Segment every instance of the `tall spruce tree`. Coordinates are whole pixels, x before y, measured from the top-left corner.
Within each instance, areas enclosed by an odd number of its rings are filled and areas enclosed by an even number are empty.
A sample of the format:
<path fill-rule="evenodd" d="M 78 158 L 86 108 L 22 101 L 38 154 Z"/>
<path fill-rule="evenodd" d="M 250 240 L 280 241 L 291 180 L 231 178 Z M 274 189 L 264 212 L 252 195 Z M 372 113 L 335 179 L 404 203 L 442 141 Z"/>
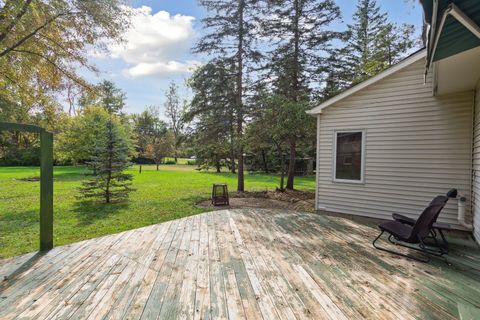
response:
<path fill-rule="evenodd" d="M 133 189 L 131 187 L 132 175 L 123 172 L 131 165 L 129 158 L 131 146 L 131 142 L 125 132 L 122 132 L 120 125 L 111 118 L 106 124 L 104 133 L 97 142 L 91 159 L 87 164 L 88 168 L 92 170 L 91 179 L 83 182 L 80 190 L 81 198 L 92 198 L 101 199 L 106 203 L 110 203 L 125 200 Z"/>
<path fill-rule="evenodd" d="M 405 25 L 399 26 L 389 21 L 388 14 L 382 11 L 376 0 L 359 0 L 356 11 L 353 17 L 353 23 L 347 27 L 349 36 L 346 47 L 340 52 L 345 62 L 343 76 L 352 84 L 356 84 L 365 80 L 375 75 L 396 63 L 417 43 L 414 37 L 415 28 L 411 25 Z M 338 55 L 339 51 L 334 54 Z"/>
<path fill-rule="evenodd" d="M 236 154 L 238 161 L 238 178 L 237 191 L 244 191 L 244 154 L 243 138 L 244 124 L 246 116 L 246 109 L 244 104 L 244 100 L 247 89 L 246 85 L 247 81 L 246 75 L 247 69 L 251 62 L 258 59 L 258 54 L 253 47 L 253 43 L 257 36 L 256 31 L 256 19 L 258 22 L 258 13 L 255 9 L 258 0 L 199 0 L 200 5 L 204 7 L 208 12 L 208 16 L 202 20 L 204 27 L 208 33 L 200 40 L 194 50 L 197 53 L 203 53 L 212 54 L 223 59 L 232 64 L 235 81 L 234 93 L 236 121 Z"/>
<path fill-rule="evenodd" d="M 342 33 L 330 30 L 331 24 L 340 19 L 340 10 L 333 0 L 283 0 L 281 1 L 267 1 L 265 8 L 265 14 L 268 18 L 262 24 L 263 34 L 272 40 L 271 45 L 274 49 L 269 52 L 268 61 L 265 67 L 269 71 L 268 75 L 273 81 L 273 90 L 279 101 L 291 108 L 292 114 L 296 114 L 298 110 L 306 111 L 312 95 L 312 89 L 318 82 L 322 81 L 323 68 L 325 64 L 325 57 L 332 44 L 333 40 L 341 37 Z M 294 189 L 295 165 L 298 139 L 302 137 L 303 133 L 299 134 L 298 130 L 292 130 L 290 136 L 284 139 L 288 139 L 290 154 L 286 189 Z"/>

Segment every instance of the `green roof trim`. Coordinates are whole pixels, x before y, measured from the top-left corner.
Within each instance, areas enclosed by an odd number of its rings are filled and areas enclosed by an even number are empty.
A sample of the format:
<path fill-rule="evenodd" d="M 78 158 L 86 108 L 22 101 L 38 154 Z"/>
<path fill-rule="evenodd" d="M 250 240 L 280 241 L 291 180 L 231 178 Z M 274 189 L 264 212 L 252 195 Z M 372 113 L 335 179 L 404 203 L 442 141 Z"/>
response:
<path fill-rule="evenodd" d="M 431 29 L 428 35 L 428 43 L 429 49 L 427 69 L 431 62 L 437 61 L 480 46 L 480 4 L 479 0 L 420 0 L 424 11 L 425 22 L 430 25 Z"/>
<path fill-rule="evenodd" d="M 452 16 L 448 16 L 445 21 L 444 27 L 441 31 L 436 50 L 434 51 L 433 61 L 437 61 L 474 48 L 480 45 L 480 38 L 477 37 L 461 23 Z"/>

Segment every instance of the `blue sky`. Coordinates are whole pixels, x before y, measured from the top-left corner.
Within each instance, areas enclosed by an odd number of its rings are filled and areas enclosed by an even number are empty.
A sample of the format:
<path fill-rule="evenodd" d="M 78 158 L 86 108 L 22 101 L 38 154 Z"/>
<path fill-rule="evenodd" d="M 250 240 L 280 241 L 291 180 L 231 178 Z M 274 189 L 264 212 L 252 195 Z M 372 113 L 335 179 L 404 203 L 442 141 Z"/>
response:
<path fill-rule="evenodd" d="M 205 14 L 205 10 L 197 5 L 197 0 L 133 0 L 130 5 L 136 10 L 139 18 L 134 21 L 135 30 L 127 34 L 127 44 L 123 47 L 113 46 L 109 55 L 94 55 L 90 60 L 101 70 L 99 75 L 87 74 L 87 79 L 94 83 L 98 82 L 102 79 L 109 79 L 115 82 L 127 95 L 127 105 L 126 110 L 129 114 L 143 111 L 147 106 L 156 105 L 163 108 L 165 92 L 169 85 L 170 81 L 175 81 L 180 87 L 180 94 L 186 97 L 190 94 L 184 84 L 189 75 L 192 68 L 206 59 L 192 54 L 190 48 L 202 33 L 201 19 Z M 420 30 L 422 19 L 422 12 L 419 6 L 405 0 L 377 0 L 383 10 L 387 11 L 392 21 L 399 23 L 407 23 L 414 24 Z M 350 22 L 355 8 L 356 0 L 336 0 L 342 11 L 344 23 L 334 27 L 343 30 L 346 23 Z"/>

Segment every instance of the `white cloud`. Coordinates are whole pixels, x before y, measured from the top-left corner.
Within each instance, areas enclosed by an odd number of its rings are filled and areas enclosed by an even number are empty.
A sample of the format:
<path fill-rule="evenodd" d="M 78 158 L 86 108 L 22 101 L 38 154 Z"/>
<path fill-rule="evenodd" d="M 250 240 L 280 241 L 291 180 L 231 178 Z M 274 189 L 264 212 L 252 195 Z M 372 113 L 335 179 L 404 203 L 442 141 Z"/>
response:
<path fill-rule="evenodd" d="M 190 73 L 201 63 L 196 61 L 188 61 L 183 63 L 175 61 L 159 62 L 154 62 L 150 63 L 144 62 L 136 64 L 135 66 L 124 70 L 123 73 L 126 76 L 135 78 L 136 77 L 151 76 L 160 75 L 165 76 L 184 73 Z"/>
<path fill-rule="evenodd" d="M 174 74 L 185 73 L 191 72 L 192 67 L 197 63 L 193 61 L 181 61 L 181 58 L 187 54 L 192 44 L 195 34 L 193 26 L 194 17 L 177 14 L 172 16 L 167 11 L 162 11 L 152 14 L 152 9 L 146 5 L 139 8 L 131 8 L 133 14 L 130 28 L 125 35 L 125 42 L 121 44 L 110 45 L 109 49 L 111 57 L 116 58 L 120 58 L 130 65 L 127 69 L 123 70 L 123 74 L 130 77 L 155 76 L 162 77 Z"/>

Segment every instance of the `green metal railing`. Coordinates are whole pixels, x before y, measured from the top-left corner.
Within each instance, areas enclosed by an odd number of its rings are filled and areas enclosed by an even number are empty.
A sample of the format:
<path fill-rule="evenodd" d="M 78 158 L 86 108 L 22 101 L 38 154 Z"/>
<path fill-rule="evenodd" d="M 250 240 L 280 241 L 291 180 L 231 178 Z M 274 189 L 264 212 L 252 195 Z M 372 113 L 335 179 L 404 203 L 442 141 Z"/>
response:
<path fill-rule="evenodd" d="M 53 248 L 53 134 L 38 126 L 14 123 L 0 122 L 0 131 L 5 130 L 38 133 L 40 137 L 40 250 L 43 251 L 49 250 Z"/>

